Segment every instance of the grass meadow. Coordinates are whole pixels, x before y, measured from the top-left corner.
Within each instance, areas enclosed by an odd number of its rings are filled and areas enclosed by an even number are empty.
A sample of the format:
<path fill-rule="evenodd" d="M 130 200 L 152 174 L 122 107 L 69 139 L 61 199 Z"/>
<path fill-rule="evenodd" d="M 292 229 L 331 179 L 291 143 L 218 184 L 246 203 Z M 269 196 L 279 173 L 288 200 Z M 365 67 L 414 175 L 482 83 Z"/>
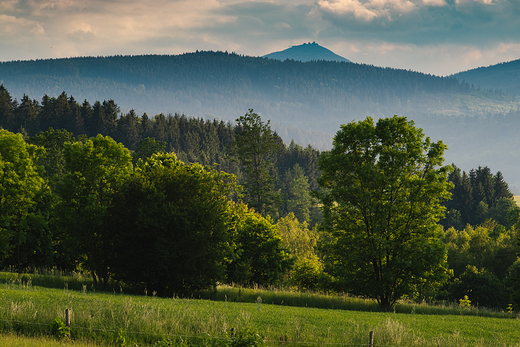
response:
<path fill-rule="evenodd" d="M 377 312 L 377 308 L 372 301 L 340 295 L 333 296 L 288 292 L 278 290 L 242 289 L 224 286 L 201 294 L 214 299 L 184 298 L 161 298 L 150 295 L 131 295 L 113 291 L 109 293 L 90 290 L 88 284 L 78 285 L 79 290 L 72 290 L 73 285 L 68 283 L 60 289 L 36 286 L 31 282 L 9 279 L 10 274 L 0 273 L 4 280 L 0 285 L 0 331 L 11 339 L 21 339 L 26 344 L 14 341 L 12 346 L 41 346 L 48 347 L 61 346 L 60 342 L 44 339 L 50 334 L 50 324 L 58 317 L 65 320 L 65 308 L 71 311 L 71 334 L 75 346 L 152 346 L 163 339 L 208 346 L 220 345 L 231 337 L 232 331 L 255 331 L 262 336 L 267 346 L 295 345 L 300 346 L 368 346 L 369 332 L 374 330 L 374 346 L 520 346 L 520 321 L 515 314 L 490 312 L 473 309 L 460 309 L 456 306 L 440 307 L 402 303 L 396 306 L 395 312 Z"/>

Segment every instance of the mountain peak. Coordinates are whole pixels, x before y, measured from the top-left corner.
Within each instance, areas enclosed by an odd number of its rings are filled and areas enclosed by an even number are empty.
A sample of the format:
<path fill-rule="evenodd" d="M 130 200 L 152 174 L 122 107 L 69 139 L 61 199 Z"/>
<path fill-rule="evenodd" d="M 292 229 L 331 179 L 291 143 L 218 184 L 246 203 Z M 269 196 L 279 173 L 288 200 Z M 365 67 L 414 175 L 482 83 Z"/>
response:
<path fill-rule="evenodd" d="M 282 51 L 275 52 L 262 56 L 270 59 L 284 60 L 289 59 L 305 62 L 312 61 L 318 61 L 322 60 L 326 61 L 349 62 L 349 60 L 334 53 L 328 49 L 319 45 L 315 42 L 309 42 L 301 45 L 293 46 L 289 48 Z"/>

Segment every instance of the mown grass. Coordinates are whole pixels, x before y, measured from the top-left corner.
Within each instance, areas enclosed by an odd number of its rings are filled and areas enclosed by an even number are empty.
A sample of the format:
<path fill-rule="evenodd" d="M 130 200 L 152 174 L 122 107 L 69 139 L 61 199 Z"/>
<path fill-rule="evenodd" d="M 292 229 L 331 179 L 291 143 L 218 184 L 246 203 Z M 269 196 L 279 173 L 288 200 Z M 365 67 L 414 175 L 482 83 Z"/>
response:
<path fill-rule="evenodd" d="M 88 342 L 106 346 L 114 346 L 121 331 L 129 346 L 149 346 L 165 338 L 199 342 L 204 341 L 204 345 L 218 345 L 230 338 L 231 328 L 240 331 L 251 329 L 261 334 L 269 346 L 295 345 L 307 346 L 337 344 L 350 346 L 367 344 L 369 332 L 374 331 L 376 346 L 520 346 L 520 320 L 514 319 L 463 315 L 467 312 L 460 309 L 458 314 L 420 314 L 418 308 L 413 313 L 357 311 L 288 306 L 281 302 L 274 302 L 275 297 L 269 297 L 268 292 L 241 290 L 241 300 L 250 302 L 233 302 L 232 291 L 227 294 L 219 293 L 219 289 L 215 295 L 224 295 L 224 301 L 215 301 L 196 299 L 164 298 L 60 289 L 43 288 L 32 285 L 15 285 L 7 283 L 0 287 L 0 330 L 5 333 L 22 334 L 26 336 L 47 336 L 51 322 L 58 316 L 64 318 L 65 309 L 71 309 L 72 338 L 77 342 Z"/>

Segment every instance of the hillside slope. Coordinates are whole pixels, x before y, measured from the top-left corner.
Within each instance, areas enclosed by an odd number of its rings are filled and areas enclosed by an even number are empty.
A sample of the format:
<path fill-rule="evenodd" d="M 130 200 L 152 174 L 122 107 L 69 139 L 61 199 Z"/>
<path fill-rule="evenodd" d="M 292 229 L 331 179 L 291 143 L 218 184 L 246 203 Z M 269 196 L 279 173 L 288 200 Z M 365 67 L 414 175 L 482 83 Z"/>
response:
<path fill-rule="evenodd" d="M 416 119 L 432 115 L 472 115 L 489 112 L 508 112 L 512 105 L 508 98 L 498 94 L 472 90 L 470 85 L 453 78 L 443 78 L 410 71 L 350 63 L 321 61 L 305 62 L 250 57 L 220 52 L 198 52 L 174 56 L 126 56 L 77 58 L 0 63 L 0 80 L 15 98 L 19 99 L 25 94 L 40 100 L 44 95 L 57 96 L 64 91 L 78 100 L 95 100 L 114 99 L 123 110 L 133 109 L 151 114 L 176 112 L 199 116 L 214 116 L 228 120 L 235 119 L 251 108 L 274 123 L 281 123 L 312 131 L 333 132 L 343 123 L 371 115 L 377 118 L 394 114 L 404 114 Z"/>
<path fill-rule="evenodd" d="M 500 89 L 512 95 L 520 96 L 520 59 L 514 61 L 506 62 L 486 67 L 482 67 L 458 73 L 452 76 L 460 80 L 464 80 L 469 83 L 473 84 L 475 87 L 479 87 L 485 89 Z"/>

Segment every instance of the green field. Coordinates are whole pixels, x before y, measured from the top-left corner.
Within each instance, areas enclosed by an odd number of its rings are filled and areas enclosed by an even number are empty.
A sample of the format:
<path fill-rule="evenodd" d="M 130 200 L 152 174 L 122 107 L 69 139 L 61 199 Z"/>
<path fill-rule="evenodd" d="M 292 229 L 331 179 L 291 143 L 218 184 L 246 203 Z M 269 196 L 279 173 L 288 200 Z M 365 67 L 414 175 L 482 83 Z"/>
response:
<path fill-rule="evenodd" d="M 5 283 L 0 286 L 0 332 L 29 336 L 49 336 L 50 325 L 57 316 L 64 318 L 66 308 L 71 311 L 72 339 L 78 342 L 115 346 L 119 335 L 123 335 L 128 346 L 149 346 L 165 338 L 177 341 L 187 341 L 207 345 L 218 345 L 230 338 L 232 327 L 237 331 L 251 330 L 260 334 L 268 345 L 296 345 L 300 346 L 331 345 L 355 346 L 368 344 L 369 331 L 374 331 L 374 346 L 520 346 L 520 320 L 513 318 L 498 318 L 467 315 L 470 311 L 459 309 L 445 309 L 446 314 L 418 314 L 426 310 L 423 306 L 400 305 L 410 313 L 389 313 L 286 306 L 283 301 L 268 304 L 267 291 L 258 291 L 264 298 L 258 297 L 250 302 L 233 302 L 236 298 L 229 296 L 227 301 L 215 301 L 196 299 L 164 298 L 60 289 L 51 289 L 29 285 L 16 285 Z M 302 299 L 313 303 L 313 296 L 300 294 Z M 17 346 L 34 346 L 28 342 Z M 38 346 L 55 346 L 41 342 Z"/>
<path fill-rule="evenodd" d="M 0 334 L 1 347 L 61 347 L 70 346 L 71 344 L 69 340 L 57 340 L 53 338 L 45 337 L 27 337 L 11 334 Z M 98 347 L 95 344 L 86 342 L 85 343 L 81 342 L 74 341 L 73 347 Z"/>

